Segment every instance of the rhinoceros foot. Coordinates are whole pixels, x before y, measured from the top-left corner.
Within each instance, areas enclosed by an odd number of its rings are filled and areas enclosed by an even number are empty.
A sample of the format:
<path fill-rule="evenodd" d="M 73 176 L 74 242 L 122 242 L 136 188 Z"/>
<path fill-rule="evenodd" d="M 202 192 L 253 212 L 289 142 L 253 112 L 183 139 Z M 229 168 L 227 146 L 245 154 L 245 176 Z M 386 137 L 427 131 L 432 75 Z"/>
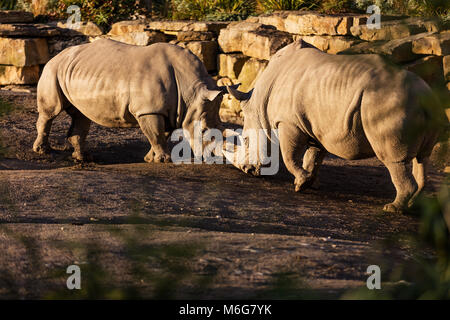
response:
<path fill-rule="evenodd" d="M 44 144 L 36 145 L 36 143 L 33 147 L 33 151 L 39 154 L 48 154 L 54 151 L 55 150 L 51 148 L 49 144 Z"/>
<path fill-rule="evenodd" d="M 171 158 L 170 154 L 166 153 L 163 153 L 157 154 L 152 150 L 150 150 L 144 158 L 144 161 L 148 162 L 163 163 L 167 163 L 171 162 Z"/>
<path fill-rule="evenodd" d="M 403 207 L 400 206 L 394 203 L 389 203 L 384 206 L 383 211 L 389 213 L 403 213 Z"/>
<path fill-rule="evenodd" d="M 72 155 L 73 160 L 76 162 L 92 162 L 93 160 L 93 158 L 91 154 L 83 152 L 84 153 L 77 152 L 73 152 Z"/>
<path fill-rule="evenodd" d="M 313 180 L 312 176 L 302 176 L 297 178 L 296 178 L 294 182 L 295 188 L 295 192 L 299 192 L 311 187 L 314 182 L 314 178 Z"/>

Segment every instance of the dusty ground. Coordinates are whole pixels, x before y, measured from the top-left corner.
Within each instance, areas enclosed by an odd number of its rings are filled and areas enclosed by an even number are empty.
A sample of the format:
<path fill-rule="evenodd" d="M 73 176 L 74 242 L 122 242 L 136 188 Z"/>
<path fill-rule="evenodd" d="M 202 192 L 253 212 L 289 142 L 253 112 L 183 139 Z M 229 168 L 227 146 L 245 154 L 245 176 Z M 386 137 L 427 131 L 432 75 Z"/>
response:
<path fill-rule="evenodd" d="M 138 129 L 117 130 L 93 125 L 88 138 L 88 150 L 92 153 L 94 162 L 83 165 L 73 164 L 69 152 L 61 151 L 50 156 L 39 156 L 30 151 L 35 135 L 36 108 L 34 94 L 0 92 L 0 97 L 21 107 L 0 120 L 0 127 L 5 156 L 0 165 L 0 298 L 86 297 L 269 298 L 286 297 L 337 298 L 352 288 L 365 286 L 367 265 L 377 264 L 389 269 L 410 256 L 407 243 L 403 243 L 397 236 L 416 232 L 418 221 L 414 216 L 381 213 L 382 206 L 394 198 L 394 190 L 386 170 L 377 159 L 350 162 L 331 157 L 326 159 L 320 173 L 320 187 L 297 194 L 293 192 L 293 178 L 283 170 L 278 176 L 258 178 L 248 176 L 229 165 L 197 165 L 147 164 L 142 161 L 150 145 Z M 82 269 L 82 292 L 65 290 L 66 267 L 77 263 Z M 53 146 L 62 146 L 69 124 L 67 115 L 61 115 L 54 122 L 51 140 Z M 426 192 L 436 192 L 444 174 L 433 169 L 430 174 L 431 183 Z M 386 239 L 397 239 L 386 247 Z"/>

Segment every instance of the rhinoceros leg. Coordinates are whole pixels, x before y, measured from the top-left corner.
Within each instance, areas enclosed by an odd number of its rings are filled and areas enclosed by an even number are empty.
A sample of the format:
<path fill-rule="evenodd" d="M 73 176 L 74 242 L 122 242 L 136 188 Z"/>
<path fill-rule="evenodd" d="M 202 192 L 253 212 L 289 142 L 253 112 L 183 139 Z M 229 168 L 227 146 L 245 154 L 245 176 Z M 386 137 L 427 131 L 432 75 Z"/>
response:
<path fill-rule="evenodd" d="M 170 155 L 167 148 L 167 138 L 165 134 L 165 124 L 164 117 L 160 115 L 154 114 L 149 115 L 144 115 L 139 117 L 138 120 L 141 129 L 149 141 L 151 145 L 151 149 L 143 159 L 147 162 L 170 162 Z"/>
<path fill-rule="evenodd" d="M 285 164 L 289 172 L 295 176 L 295 191 L 297 192 L 303 189 L 309 182 L 312 176 L 312 174 L 304 169 L 300 164 L 302 153 L 303 153 L 307 143 L 307 136 L 300 131 L 296 126 L 286 123 L 280 123 L 278 127 L 281 153 Z"/>
<path fill-rule="evenodd" d="M 305 183 L 305 187 L 308 187 L 312 185 L 316 179 L 321 164 L 326 154 L 326 150 L 314 146 L 310 146 L 305 152 L 303 159 L 303 166 L 302 164 L 303 169 L 312 174 L 311 175 L 310 179 Z"/>
<path fill-rule="evenodd" d="M 73 107 L 66 110 L 72 119 L 72 123 L 67 135 L 67 139 L 74 149 L 72 156 L 75 160 L 80 161 L 84 161 L 86 157 L 84 150 L 85 140 L 90 128 L 91 120 L 86 117 L 79 111 Z"/>
<path fill-rule="evenodd" d="M 427 158 L 422 159 L 414 158 L 413 161 L 413 170 L 412 172 L 418 186 L 418 189 L 410 200 L 408 205 L 411 206 L 416 197 L 422 192 L 426 184 L 426 176 L 428 163 L 429 159 Z"/>
<path fill-rule="evenodd" d="M 38 153 L 41 154 L 47 153 L 51 151 L 51 148 L 49 142 L 49 136 L 51 129 L 52 123 L 54 118 L 48 116 L 45 112 L 40 112 L 36 125 L 38 135 L 33 145 L 33 150 Z"/>
<path fill-rule="evenodd" d="M 389 163 L 384 162 L 385 166 L 388 168 L 391 178 L 396 190 L 396 197 L 394 202 L 385 205 L 383 210 L 387 212 L 402 212 L 407 206 L 408 202 L 413 196 L 418 189 L 418 186 L 415 180 L 411 169 L 409 165 L 411 163 L 401 162 Z"/>

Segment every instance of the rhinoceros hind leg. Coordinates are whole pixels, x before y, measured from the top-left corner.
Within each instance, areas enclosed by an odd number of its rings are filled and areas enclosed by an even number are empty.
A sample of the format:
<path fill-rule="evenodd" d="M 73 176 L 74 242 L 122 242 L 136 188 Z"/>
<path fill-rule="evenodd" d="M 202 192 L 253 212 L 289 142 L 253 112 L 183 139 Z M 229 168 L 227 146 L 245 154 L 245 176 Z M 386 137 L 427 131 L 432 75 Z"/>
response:
<path fill-rule="evenodd" d="M 307 142 L 307 136 L 300 131 L 296 126 L 286 123 L 280 123 L 278 127 L 281 153 L 285 164 L 289 172 L 295 176 L 295 180 L 294 183 L 296 192 L 300 191 L 308 185 L 311 178 L 312 174 L 301 167 L 301 156 L 305 149 Z"/>
<path fill-rule="evenodd" d="M 411 206 L 416 198 L 418 197 L 423 190 L 426 184 L 426 180 L 427 168 L 429 159 L 427 158 L 422 159 L 414 158 L 413 161 L 413 168 L 412 172 L 418 186 L 417 190 L 410 200 L 409 201 L 409 206 Z"/>
<path fill-rule="evenodd" d="M 314 146 L 310 146 L 305 152 L 303 159 L 303 166 L 302 164 L 303 169 L 312 174 L 308 182 L 305 183 L 305 187 L 310 187 L 316 181 L 318 172 L 321 164 L 326 154 L 326 150 Z"/>
<path fill-rule="evenodd" d="M 33 149 L 36 153 L 43 154 L 48 153 L 52 150 L 49 143 L 49 135 L 51 130 L 52 122 L 55 117 L 50 117 L 43 112 L 42 111 L 39 115 L 36 125 L 38 135 L 33 145 Z"/>
<path fill-rule="evenodd" d="M 151 114 L 149 115 L 144 115 L 139 117 L 138 120 L 141 129 L 149 141 L 151 145 L 151 149 L 143 159 L 147 162 L 170 162 L 171 158 L 167 146 L 167 138 L 165 134 L 165 123 L 163 115 Z"/>
<path fill-rule="evenodd" d="M 391 178 L 396 190 L 396 197 L 394 202 L 385 205 L 383 210 L 386 212 L 391 212 L 398 213 L 403 212 L 406 208 L 409 201 L 413 196 L 418 189 L 418 186 L 415 180 L 410 167 L 407 162 L 400 162 L 388 163 L 384 162 L 389 171 Z"/>
<path fill-rule="evenodd" d="M 81 112 L 74 108 L 67 109 L 68 114 L 72 117 L 72 123 L 67 135 L 68 142 L 72 145 L 74 150 L 72 154 L 72 158 L 77 161 L 83 161 L 88 160 L 88 155 L 84 152 L 85 141 L 88 134 L 90 128 L 91 120 L 84 116 Z"/>

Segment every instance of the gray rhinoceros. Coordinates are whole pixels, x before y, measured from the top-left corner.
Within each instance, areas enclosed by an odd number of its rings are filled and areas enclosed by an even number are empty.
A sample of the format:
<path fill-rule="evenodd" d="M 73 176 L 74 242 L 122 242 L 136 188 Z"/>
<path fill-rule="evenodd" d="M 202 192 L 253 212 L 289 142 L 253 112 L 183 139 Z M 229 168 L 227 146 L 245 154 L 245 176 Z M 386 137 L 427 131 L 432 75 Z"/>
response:
<path fill-rule="evenodd" d="M 171 44 L 159 43 L 145 47 L 133 46 L 110 40 L 99 40 L 92 43 L 72 47 L 65 50 L 49 61 L 43 71 L 37 87 L 37 100 L 39 116 L 37 123 L 38 135 L 33 147 L 34 151 L 41 153 L 50 151 L 48 138 L 53 120 L 63 109 L 72 117 L 72 124 L 68 132 L 68 140 L 74 148 L 73 157 L 78 160 L 83 160 L 84 142 L 89 130 L 91 120 L 106 127 L 132 127 L 139 126 L 151 144 L 151 148 L 144 159 L 148 162 L 167 162 L 171 159 L 167 149 L 167 139 L 165 133 L 181 128 L 193 135 L 194 121 L 199 121 L 204 129 L 215 128 L 220 124 L 218 113 L 225 87 L 218 87 L 209 75 L 201 61 L 188 50 Z"/>
<path fill-rule="evenodd" d="M 402 211 L 425 186 L 426 163 L 439 134 L 441 123 L 445 118 L 443 110 L 425 82 L 414 74 L 390 64 L 378 55 L 332 55 L 324 53 L 303 41 L 299 41 L 286 46 L 273 56 L 264 72 L 260 75 L 252 92 L 245 93 L 230 88 L 228 92 L 241 101 L 244 118 L 244 134 L 247 129 L 277 129 L 282 157 L 287 168 L 295 177 L 295 191 L 299 190 L 312 184 L 317 174 L 318 169 L 327 151 L 344 159 L 361 159 L 377 156 L 388 169 L 397 194 L 394 202 L 385 205 L 384 210 L 390 212 Z M 257 175 L 260 167 L 259 163 L 249 166 Z M 247 170 L 249 165 L 239 166 Z"/>

